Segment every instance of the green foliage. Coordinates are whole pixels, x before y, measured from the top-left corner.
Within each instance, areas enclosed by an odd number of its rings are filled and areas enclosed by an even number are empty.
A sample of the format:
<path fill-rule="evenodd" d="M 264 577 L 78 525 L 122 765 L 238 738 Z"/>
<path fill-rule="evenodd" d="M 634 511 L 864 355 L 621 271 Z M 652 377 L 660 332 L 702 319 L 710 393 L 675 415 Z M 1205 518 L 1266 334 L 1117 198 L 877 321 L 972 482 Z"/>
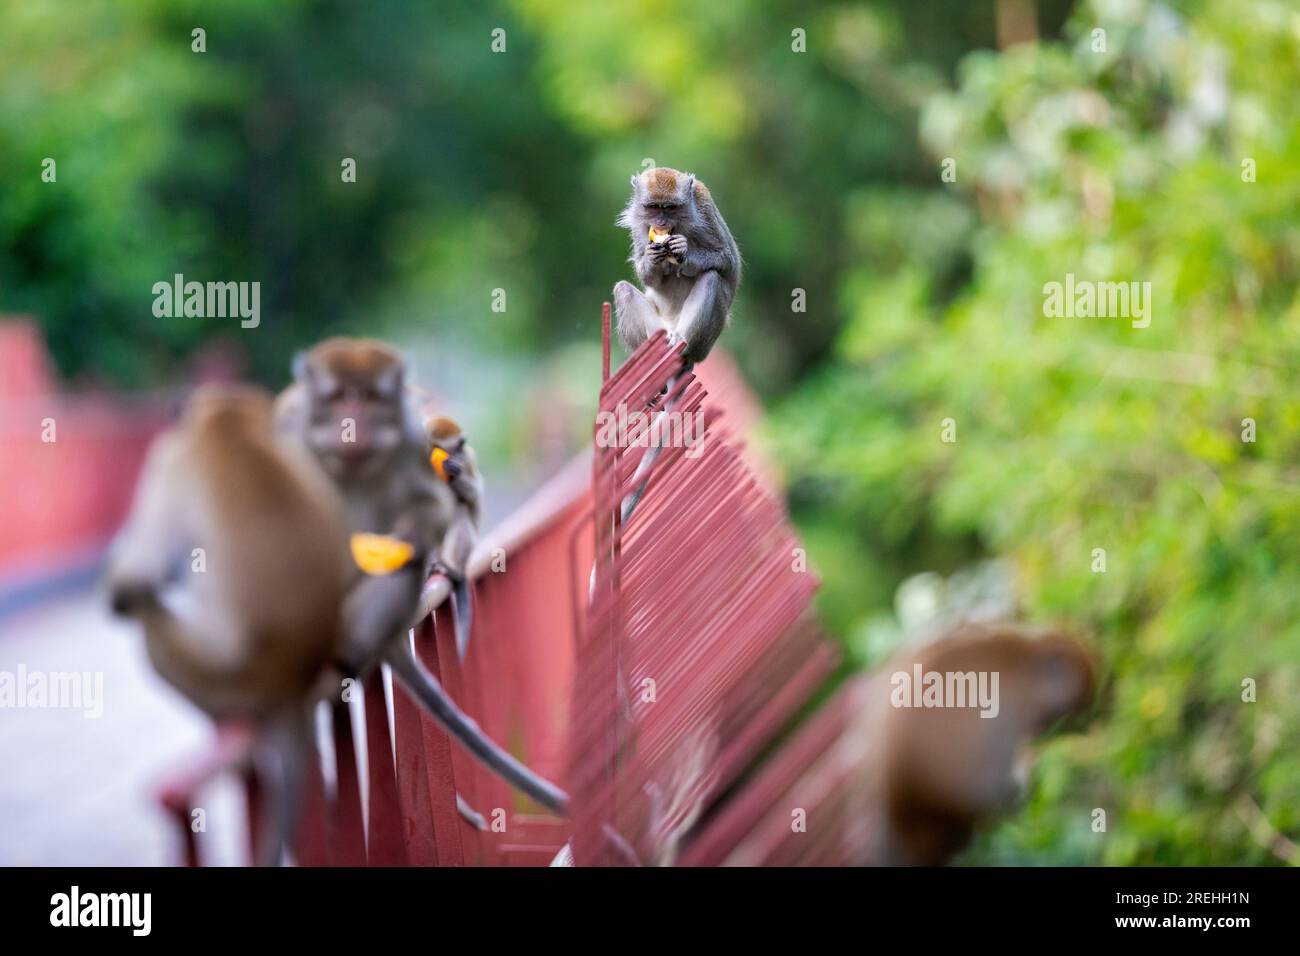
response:
<path fill-rule="evenodd" d="M 1063 41 L 970 55 L 962 64 L 958 89 L 932 98 L 922 114 L 921 133 L 933 156 L 958 159 L 954 195 L 912 208 L 921 221 L 904 226 L 892 196 L 869 195 L 854 207 L 848 234 L 867 239 L 892 224 L 897 265 L 883 277 L 871 264 L 852 271 L 843 283 L 850 318 L 838 339 L 836 358 L 780 405 L 775 425 L 815 562 L 824 572 L 832 626 L 859 642 L 895 583 L 919 569 L 950 570 L 983 553 L 1008 559 L 1028 618 L 1069 622 L 1092 636 L 1106 660 L 1109 689 L 1092 730 L 1049 746 L 1027 811 L 980 841 L 974 861 L 1136 864 L 1262 863 L 1276 860 L 1250 838 L 1236 810 L 1254 799 L 1275 828 L 1295 827 L 1300 775 L 1300 472 L 1300 399 L 1287 383 L 1300 353 L 1300 231 L 1296 230 L 1300 129 L 1292 106 L 1300 41 L 1295 10 L 1273 3 L 1195 6 L 1185 19 L 1156 4 L 1099 2 L 1079 9 Z M 1124 318 L 1055 318 L 1044 315 L 1045 283 L 1065 281 L 1067 272 L 1086 280 L 1151 282 L 1152 322 L 1143 329 Z M 1104 837 L 1089 829 L 1094 807 L 1108 811 Z M 1244 678 L 1258 682 L 1258 703 L 1241 701 Z M 956 420 L 957 443 L 940 441 L 941 421 Z M 1091 30 L 1106 27 L 1106 52 L 1094 52 Z M 966 286 L 952 284 L 963 258 L 973 269 Z M 1246 418 L 1258 423 L 1257 442 L 1242 440 Z M 1255 160 L 1258 182 L 1243 181 L 1245 158 Z M 1095 548 L 1105 548 L 1106 571 L 1093 572 Z M 976 214 L 965 219 L 947 207 L 954 201 Z"/>
<path fill-rule="evenodd" d="M 39 316 L 60 367 L 138 386 L 162 378 L 202 342 L 225 339 L 249 354 L 259 375 L 282 382 L 290 353 L 333 331 L 381 332 L 386 325 L 428 324 L 431 312 L 445 328 L 470 327 L 485 346 L 513 340 L 535 344 L 548 289 L 544 277 L 573 262 L 569 250 L 542 239 L 542 224 L 571 215 L 553 171 L 575 162 L 572 136 L 539 106 L 524 35 L 514 56 L 492 55 L 489 30 L 503 20 L 500 10 L 465 7 L 454 18 L 405 1 L 176 4 L 84 2 L 72 16 L 66 3 L 38 0 L 6 10 L 0 33 L 0 156 L 4 157 L 5 186 L 0 198 L 0 307 Z M 248 334 L 222 318 L 158 320 L 152 313 L 152 285 L 179 273 L 190 279 L 261 281 L 262 327 Z M 506 313 L 491 312 L 491 291 L 501 286 L 512 292 Z M 58 183 L 41 182 L 41 159 L 58 161 Z M 206 53 L 191 51 L 191 30 L 206 29 Z M 342 182 L 343 158 L 357 160 L 356 183 Z M 607 265 L 614 271 L 621 255 L 612 248 Z"/>
<path fill-rule="evenodd" d="M 612 224 L 645 157 L 690 169 L 711 185 L 749 264 L 732 344 L 762 391 L 775 394 L 826 353 L 839 324 L 838 277 L 850 260 L 845 197 L 874 179 L 904 184 L 930 178 L 916 144 L 913 111 L 970 46 L 992 42 L 992 10 L 956 0 L 921 5 L 897 0 L 867 6 L 746 0 L 729 4 L 564 2 L 493 0 L 478 4 L 412 4 L 403 0 L 200 3 L 196 0 L 148 0 L 132 4 L 27 0 L 0 13 L 0 311 L 29 311 L 42 322 L 60 368 L 137 387 L 165 379 L 204 342 L 221 341 L 248 354 L 259 378 L 282 382 L 290 353 L 331 332 L 431 332 L 486 353 L 537 352 L 576 339 L 595 342 L 599 303 L 627 272 L 627 237 Z M 221 319 L 157 320 L 152 314 L 152 285 L 181 272 L 189 279 L 261 281 L 262 326 L 250 334 Z M 809 311 L 789 321 L 793 286 L 807 290 Z M 40 182 L 41 159 L 58 160 L 58 183 Z M 341 182 L 342 158 L 357 159 L 356 183 Z M 191 52 L 193 28 L 206 29 L 206 53 Z M 796 27 L 807 33 L 807 53 L 791 52 Z M 492 292 L 507 290 L 507 311 L 491 311 Z M 490 48 L 496 28 L 506 30 L 506 52 Z"/>

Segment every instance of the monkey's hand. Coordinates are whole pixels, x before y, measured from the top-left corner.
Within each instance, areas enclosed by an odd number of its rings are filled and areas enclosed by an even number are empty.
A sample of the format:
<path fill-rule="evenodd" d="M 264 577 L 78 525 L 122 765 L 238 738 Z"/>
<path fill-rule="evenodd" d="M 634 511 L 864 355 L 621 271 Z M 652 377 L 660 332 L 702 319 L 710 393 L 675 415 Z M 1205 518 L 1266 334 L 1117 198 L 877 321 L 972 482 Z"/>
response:
<path fill-rule="evenodd" d="M 679 259 L 684 260 L 687 252 L 688 244 L 686 235 L 672 234 L 663 243 L 667 248 L 670 254 Z"/>
<path fill-rule="evenodd" d="M 668 276 L 678 274 L 681 260 L 674 256 L 669 247 L 668 240 L 648 246 L 648 253 L 653 273 L 662 276 Z"/>

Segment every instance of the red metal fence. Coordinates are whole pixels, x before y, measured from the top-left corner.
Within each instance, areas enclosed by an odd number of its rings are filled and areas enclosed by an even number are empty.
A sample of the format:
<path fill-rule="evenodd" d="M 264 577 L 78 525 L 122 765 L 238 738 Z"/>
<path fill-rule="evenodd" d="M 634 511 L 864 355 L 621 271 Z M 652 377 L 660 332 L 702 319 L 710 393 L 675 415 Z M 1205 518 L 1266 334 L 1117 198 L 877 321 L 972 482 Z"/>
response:
<path fill-rule="evenodd" d="M 396 685 L 387 690 L 378 672 L 364 685 L 361 727 L 353 721 L 354 711 L 342 703 L 333 708 L 334 783 L 327 796 L 318 775 L 297 848 L 298 861 L 307 865 L 545 865 L 568 840 L 567 823 L 545 813 L 473 761 Z M 565 765 L 577 617 L 586 595 L 578 593 L 576 567 L 590 564 L 589 513 L 588 466 L 580 459 L 555 477 L 479 549 L 472 567 L 475 608 L 471 641 L 464 662 L 458 661 L 450 616 L 445 605 L 417 629 L 414 646 L 421 660 L 486 733 L 548 779 L 562 780 Z M 457 813 L 457 794 L 486 818 L 490 829 L 479 831 Z M 365 773 L 357 756 L 358 740 L 363 741 Z"/>
<path fill-rule="evenodd" d="M 596 442 L 594 470 L 596 559 L 588 633 L 580 651 L 574 709 L 574 757 L 568 778 L 573 796 L 574 859 L 579 865 L 629 863 L 628 846 L 641 862 L 666 864 L 686 858 L 695 842 L 709 835 L 723 795 L 731 791 L 835 667 L 836 653 L 820 637 L 809 608 L 816 584 L 781 506 L 754 475 L 724 414 L 727 405 L 712 398 L 699 377 L 681 370 L 680 349 L 669 351 L 661 334 L 644 344 L 602 388 L 600 410 L 606 421 L 638 414 L 642 427 L 615 444 Z M 657 438 L 639 441 L 661 410 L 668 416 L 702 416 L 705 427 L 691 447 L 681 440 L 661 449 L 651 469 L 646 493 L 624 525 L 620 505 L 643 479 L 637 468 Z M 676 435 L 689 431 L 681 420 Z"/>
<path fill-rule="evenodd" d="M 862 712 L 863 684 L 846 686 L 782 745 L 774 747 L 835 666 L 835 653 L 819 635 L 808 608 L 816 583 L 796 551 L 798 545 L 762 458 L 740 440 L 759 410 L 730 359 L 720 349 L 690 375 L 660 336 L 644 344 L 611 378 L 606 311 L 606 374 L 600 412 L 635 425 L 615 443 L 599 439 L 484 541 L 474 560 L 474 631 L 466 659 L 459 662 L 445 609 L 424 622 L 415 636 L 416 653 L 489 735 L 547 778 L 563 782 L 573 797 L 571 820 L 551 818 L 474 762 L 404 694 L 377 674 L 360 689 L 361 703 L 333 707 L 330 780 L 317 769 L 295 855 L 306 865 L 538 865 L 550 862 L 571 838 L 577 864 L 675 863 L 689 865 L 850 862 L 867 838 L 852 811 L 864 756 L 852 749 L 851 721 Z M 8 508 L 0 541 L 0 563 L 38 568 L 44 556 L 96 550 L 124 513 L 141 457 L 166 416 L 158 401 L 130 411 L 110 398 L 57 398 L 33 325 L 0 324 L 0 467 Z M 695 446 L 666 446 L 653 465 L 645 496 L 625 526 L 618 514 L 646 448 L 637 442 L 664 407 L 670 378 L 676 422 L 704 423 Z M 457 813 L 456 793 L 487 819 L 490 829 L 478 831 Z M 192 863 L 199 855 L 185 807 L 174 806 Z M 54 419 L 58 440 L 42 441 L 42 421 Z M 806 829 L 791 826 L 792 811 L 807 815 Z"/>
<path fill-rule="evenodd" d="M 450 619 L 442 608 L 416 632 L 416 652 L 465 710 L 495 739 L 545 777 L 562 782 L 572 796 L 571 819 L 549 817 L 472 761 L 396 686 L 387 691 L 379 674 L 365 684 L 362 707 L 334 706 L 332 787 L 317 774 L 296 854 L 303 864 L 454 865 L 539 865 L 551 862 L 567 843 L 577 865 L 844 862 L 841 807 L 851 796 L 851 776 L 829 758 L 852 710 L 852 694 L 841 693 L 783 746 L 765 758 L 837 666 L 835 650 L 821 638 L 809 607 L 817 585 L 759 458 L 738 439 L 758 411 L 730 360 L 719 350 L 695 372 L 682 374 L 680 350 L 669 350 L 661 334 L 643 345 L 601 388 L 600 412 L 636 423 L 618 442 L 605 441 L 598 421 L 593 451 L 573 462 L 480 546 L 473 565 L 475 611 L 468 657 L 458 663 Z M 624 525 L 618 513 L 647 447 L 639 440 L 664 407 L 705 430 L 661 450 L 639 506 Z M 815 812 L 823 824 L 815 838 L 791 827 L 791 809 Z M 457 793 L 488 820 L 489 830 L 478 831 L 457 813 Z"/>

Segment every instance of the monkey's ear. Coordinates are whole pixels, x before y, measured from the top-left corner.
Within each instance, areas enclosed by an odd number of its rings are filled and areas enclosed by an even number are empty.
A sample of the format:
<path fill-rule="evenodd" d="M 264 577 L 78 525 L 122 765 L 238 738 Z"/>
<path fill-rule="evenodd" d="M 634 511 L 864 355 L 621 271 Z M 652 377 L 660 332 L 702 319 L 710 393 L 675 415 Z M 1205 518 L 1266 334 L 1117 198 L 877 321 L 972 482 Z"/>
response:
<path fill-rule="evenodd" d="M 292 365 L 293 379 L 307 388 L 311 393 L 325 393 L 331 389 L 331 377 L 311 361 L 310 352 L 301 351 L 295 354 Z"/>
<path fill-rule="evenodd" d="M 640 174 L 634 174 L 630 177 L 630 181 L 634 195 L 640 195 L 642 188 L 642 179 Z"/>
<path fill-rule="evenodd" d="M 695 188 L 696 178 L 694 174 L 687 174 L 685 181 L 684 192 L 685 201 L 689 202 L 693 200 L 695 193 Z"/>
<path fill-rule="evenodd" d="M 1091 660 L 1086 650 L 1074 642 L 1058 639 L 1039 648 L 1034 670 L 1040 698 L 1053 717 L 1062 716 L 1084 706 L 1087 702 L 1092 689 L 1093 677 Z"/>
<path fill-rule="evenodd" d="M 375 379 L 375 388 L 384 394 L 395 396 L 401 393 L 406 375 L 406 364 L 403 359 L 398 358 L 390 362 L 377 373 Z"/>

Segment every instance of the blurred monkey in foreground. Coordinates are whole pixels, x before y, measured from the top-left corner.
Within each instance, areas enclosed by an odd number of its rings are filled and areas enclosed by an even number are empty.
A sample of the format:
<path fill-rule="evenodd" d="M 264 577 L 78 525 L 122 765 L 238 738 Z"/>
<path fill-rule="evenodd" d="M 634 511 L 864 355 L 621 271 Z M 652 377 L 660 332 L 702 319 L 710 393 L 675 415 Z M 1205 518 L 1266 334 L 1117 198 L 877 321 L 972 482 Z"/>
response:
<path fill-rule="evenodd" d="M 688 366 L 704 359 L 724 329 L 741 277 L 742 264 L 739 249 L 705 185 L 690 174 L 660 166 L 631 177 L 632 196 L 617 222 L 630 230 L 632 249 L 630 259 L 645 292 L 625 281 L 617 282 L 613 293 L 620 338 L 630 352 L 661 328 L 667 330 L 671 344 L 686 342 L 684 360 Z"/>
<path fill-rule="evenodd" d="M 969 626 L 935 643 L 904 649 L 867 683 L 867 704 L 858 727 L 847 736 L 854 747 L 866 740 L 867 752 L 861 756 L 861 798 L 869 812 L 866 829 L 871 835 L 860 862 L 899 865 L 942 865 L 968 844 L 976 824 L 1011 806 L 1020 796 L 1029 776 L 1031 742 L 1059 721 L 1088 708 L 1095 690 L 1095 662 L 1080 642 L 1056 633 L 1038 638 L 1013 625 Z M 936 673 L 950 687 L 964 682 L 968 706 L 918 706 L 917 677 Z M 991 700 L 970 701 L 969 697 L 973 687 L 993 691 Z"/>
<path fill-rule="evenodd" d="M 430 467 L 413 398 L 406 387 L 406 364 L 394 348 L 378 340 L 334 338 L 322 342 L 295 360 L 294 381 L 276 400 L 276 428 L 283 438 L 303 443 L 343 495 L 349 526 L 354 530 L 397 535 L 432 556 L 448 528 L 455 505 L 454 496 Z"/>
<path fill-rule="evenodd" d="M 456 497 L 456 508 L 439 551 L 438 564 L 449 576 L 453 584 L 454 619 L 458 654 L 463 660 L 468 644 L 472 619 L 471 592 L 467 576 L 469 560 L 478 539 L 484 487 L 476 456 L 458 423 L 444 415 L 427 419 L 425 426 L 431 463 L 438 476 L 448 483 Z"/>
<path fill-rule="evenodd" d="M 274 864 L 292 837 L 304 775 L 315 752 L 309 709 L 321 675 L 339 649 L 343 634 L 341 614 L 348 577 L 341 499 L 309 459 L 279 445 L 273 436 L 271 395 L 251 387 L 206 387 L 193 394 L 178 426 L 161 436 L 150 449 L 129 516 L 111 551 L 106 579 L 114 612 L 137 619 L 143 627 L 149 658 L 161 676 L 220 724 L 252 723 L 251 756 L 266 794 L 263 820 L 250 822 L 258 831 L 259 864 Z"/>
<path fill-rule="evenodd" d="M 353 671 L 367 670 L 393 645 L 401 644 L 413 620 L 421 588 L 456 508 L 454 494 L 433 472 L 424 449 L 424 437 L 406 381 L 406 363 L 391 346 L 376 340 L 336 338 L 324 341 L 295 359 L 293 383 L 276 399 L 276 429 L 285 441 L 306 448 L 342 495 L 349 534 L 369 537 L 357 554 L 374 549 L 375 573 L 363 573 L 358 565 L 345 606 L 346 641 L 342 658 Z"/>
<path fill-rule="evenodd" d="M 491 740 L 454 704 L 440 683 L 414 655 L 408 636 L 419 606 L 421 590 L 457 514 L 458 502 L 452 486 L 435 474 L 425 433 L 406 382 L 405 362 L 391 346 L 374 340 L 334 338 L 318 344 L 295 363 L 295 381 L 277 400 L 277 425 L 286 439 L 303 442 L 342 493 L 359 569 L 344 606 L 345 640 L 341 658 L 348 671 L 362 677 L 382 661 L 437 722 L 490 769 L 555 813 L 564 813 L 568 797 L 553 784 L 540 777 Z"/>

